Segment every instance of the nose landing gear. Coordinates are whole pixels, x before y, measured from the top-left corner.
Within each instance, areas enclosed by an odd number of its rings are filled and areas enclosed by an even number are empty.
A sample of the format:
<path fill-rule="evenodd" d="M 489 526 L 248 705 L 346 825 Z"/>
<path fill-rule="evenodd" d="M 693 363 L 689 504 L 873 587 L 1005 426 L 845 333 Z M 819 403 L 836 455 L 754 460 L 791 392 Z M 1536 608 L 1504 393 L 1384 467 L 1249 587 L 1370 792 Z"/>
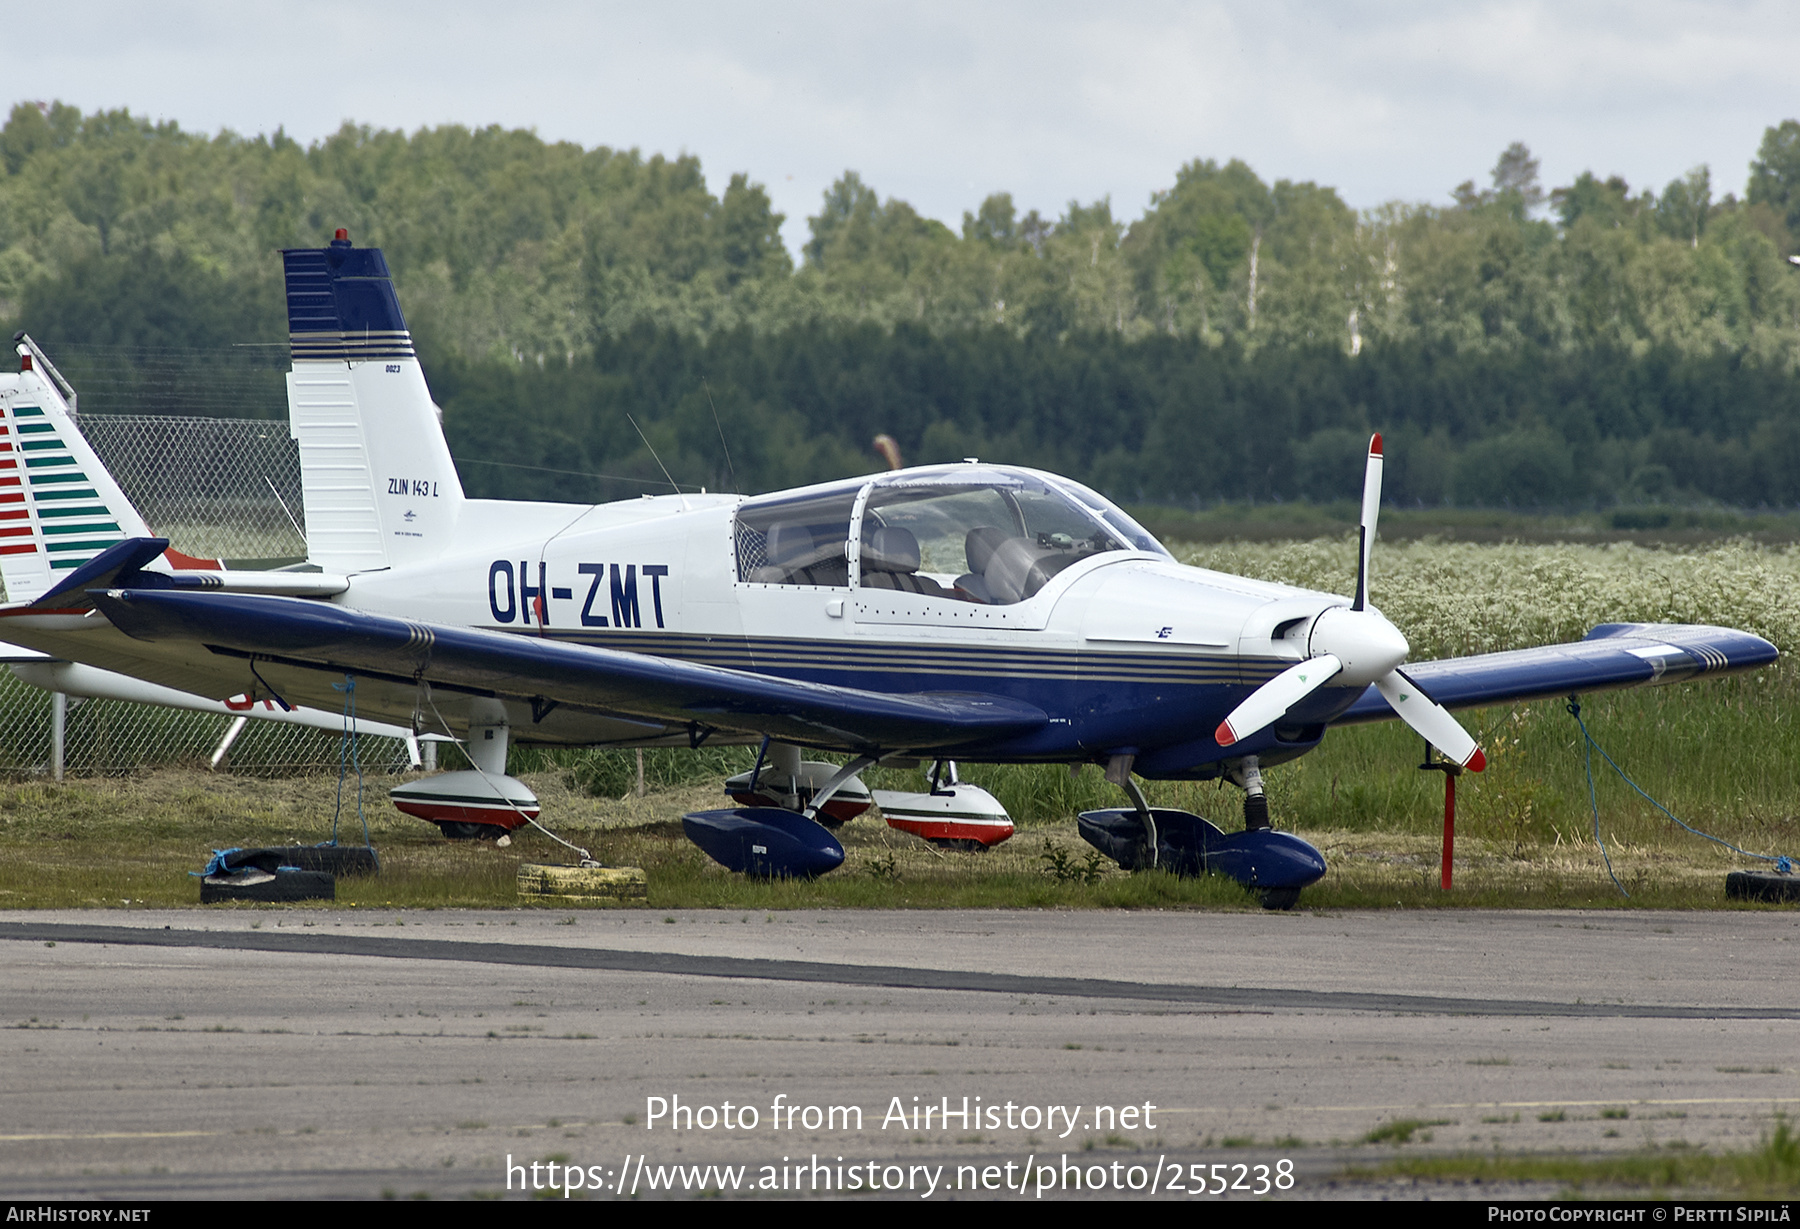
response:
<path fill-rule="evenodd" d="M 1245 790 L 1245 830 L 1228 834 L 1201 817 L 1179 810 L 1150 807 L 1131 775 L 1132 756 L 1113 756 L 1107 767 L 1107 780 L 1122 787 L 1133 803 L 1132 807 L 1081 813 L 1077 824 L 1084 839 L 1127 870 L 1163 869 L 1182 877 L 1215 872 L 1233 878 L 1257 895 L 1266 909 L 1289 910 L 1297 903 L 1301 889 L 1323 877 L 1327 866 L 1318 851 L 1300 838 L 1272 829 L 1260 770 L 1253 756 L 1232 763 L 1227 776 Z"/>

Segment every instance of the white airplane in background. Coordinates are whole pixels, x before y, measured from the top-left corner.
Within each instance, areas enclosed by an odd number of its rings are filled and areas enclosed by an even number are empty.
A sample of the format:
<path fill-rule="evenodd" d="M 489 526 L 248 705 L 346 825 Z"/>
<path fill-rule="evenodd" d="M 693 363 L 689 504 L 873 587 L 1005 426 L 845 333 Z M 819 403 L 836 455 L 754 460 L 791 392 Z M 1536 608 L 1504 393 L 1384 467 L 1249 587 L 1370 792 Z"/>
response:
<path fill-rule="evenodd" d="M 58 580 L 127 538 L 150 538 L 152 532 L 77 428 L 74 391 L 31 339 L 21 332 L 14 340 L 20 371 L 0 373 L 0 417 L 8 424 L 0 441 L 0 576 L 10 602 L 29 605 L 49 591 Z M 253 701 L 248 695 L 218 700 L 37 652 L 0 645 L 0 660 L 28 685 L 80 699 L 113 699 L 235 718 L 211 759 L 216 768 L 251 718 L 336 732 L 347 729 L 344 713 L 303 708 L 285 709 L 271 700 Z M 419 742 L 410 728 L 358 719 L 357 733 L 405 740 L 413 766 L 421 764 Z M 163 556 L 170 568 L 220 570 L 220 561 L 194 559 L 170 548 Z M 247 583 L 282 584 L 279 574 L 250 574 Z"/>
<path fill-rule="evenodd" d="M 1370 448 L 1354 599 L 1185 567 L 1119 508 L 1082 485 L 1044 472 L 978 463 L 913 468 L 756 497 L 674 494 L 593 506 L 465 498 L 380 251 L 353 247 L 342 230 L 328 248 L 284 252 L 292 354 L 289 425 L 301 451 L 309 557 L 319 572 L 250 574 L 171 566 L 163 541 L 128 532 L 35 599 L 0 609 L 0 637 L 66 659 L 210 697 L 241 695 L 330 709 L 334 684 L 354 675 L 361 714 L 463 738 L 477 770 L 417 782 L 414 814 L 506 826 L 523 786 L 504 776 L 509 742 L 645 747 L 761 742 L 757 766 L 737 786 L 747 805 L 686 816 L 687 833 L 723 865 L 757 874 L 818 874 L 842 863 L 842 847 L 818 819 L 863 768 L 886 760 L 1101 764 L 1132 805 L 1082 816 L 1082 834 L 1124 865 L 1227 873 L 1282 907 L 1326 871 L 1316 849 L 1270 826 L 1260 771 L 1311 750 L 1333 724 L 1401 718 L 1455 763 L 1479 771 L 1483 754 L 1448 710 L 1749 669 L 1774 661 L 1775 647 L 1751 634 L 1713 627 L 1608 624 L 1574 644 L 1406 665 L 1407 641 L 1366 599 L 1382 469 L 1379 436 Z M 1195 815 L 1147 807 L 1134 779 L 1228 779 L 1244 789 L 1246 829 L 1227 834 Z M 842 768 L 806 768 L 802 747 L 848 755 Z M 4 427 L 19 439 L 27 421 L 8 408 Z M 931 797 L 962 791 L 939 772 Z M 505 423 L 491 423 L 493 448 L 504 449 Z"/>

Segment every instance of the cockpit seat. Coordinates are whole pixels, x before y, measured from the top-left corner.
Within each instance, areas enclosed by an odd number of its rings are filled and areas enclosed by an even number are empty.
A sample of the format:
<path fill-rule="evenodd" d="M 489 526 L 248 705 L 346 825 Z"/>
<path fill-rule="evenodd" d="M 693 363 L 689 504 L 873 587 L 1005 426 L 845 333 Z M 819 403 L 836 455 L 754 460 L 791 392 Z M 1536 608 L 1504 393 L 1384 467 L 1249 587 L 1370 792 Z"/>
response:
<path fill-rule="evenodd" d="M 1031 598 L 1054 576 L 1080 557 L 1076 552 L 1036 543 L 1024 537 L 1011 537 L 1002 542 L 989 562 L 984 578 L 990 593 L 990 601 L 996 604 L 1011 604 Z"/>
<path fill-rule="evenodd" d="M 910 530 L 900 527 L 880 526 L 865 535 L 861 552 L 861 584 L 867 588 L 885 588 L 934 596 L 948 596 L 943 587 L 930 577 L 917 575 L 921 560 L 920 548 L 916 537 Z"/>
<path fill-rule="evenodd" d="M 765 534 L 765 565 L 752 570 L 749 579 L 761 583 L 825 586 L 842 586 L 847 584 L 847 567 L 841 542 L 831 541 L 820 543 L 809 526 L 787 522 L 777 522 L 770 525 Z"/>
<path fill-rule="evenodd" d="M 965 537 L 965 556 L 970 570 L 956 581 L 955 588 L 972 600 L 983 603 L 993 603 L 993 596 L 984 575 L 996 551 L 1009 535 L 996 527 L 982 526 L 970 530 Z"/>

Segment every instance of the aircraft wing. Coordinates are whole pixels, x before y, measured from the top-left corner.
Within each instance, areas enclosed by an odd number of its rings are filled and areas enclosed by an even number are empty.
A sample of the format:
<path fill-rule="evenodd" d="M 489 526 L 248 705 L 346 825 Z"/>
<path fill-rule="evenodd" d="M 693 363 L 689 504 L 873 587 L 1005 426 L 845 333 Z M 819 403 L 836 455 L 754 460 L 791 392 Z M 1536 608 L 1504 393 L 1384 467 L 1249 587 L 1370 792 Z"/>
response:
<path fill-rule="evenodd" d="M 965 693 L 889 694 L 790 680 L 539 637 L 429 624 L 290 597 L 114 588 L 93 594 L 94 603 L 117 629 L 142 641 L 187 643 L 221 653 L 337 674 L 348 672 L 407 685 L 419 679 L 435 686 L 544 704 L 566 704 L 634 717 L 780 738 L 805 744 L 881 752 L 952 748 L 1033 731 L 1048 721 L 1041 709 L 1002 697 Z"/>
<path fill-rule="evenodd" d="M 1404 665 L 1401 670 L 1430 698 L 1449 709 L 1478 707 L 1673 681 L 1692 675 L 1743 671 L 1772 663 L 1779 655 L 1774 645 L 1756 635 L 1731 629 L 1696 625 L 1615 623 L 1596 626 L 1579 642 Z M 1386 699 L 1372 686 L 1332 724 L 1348 724 L 1397 718 Z"/>

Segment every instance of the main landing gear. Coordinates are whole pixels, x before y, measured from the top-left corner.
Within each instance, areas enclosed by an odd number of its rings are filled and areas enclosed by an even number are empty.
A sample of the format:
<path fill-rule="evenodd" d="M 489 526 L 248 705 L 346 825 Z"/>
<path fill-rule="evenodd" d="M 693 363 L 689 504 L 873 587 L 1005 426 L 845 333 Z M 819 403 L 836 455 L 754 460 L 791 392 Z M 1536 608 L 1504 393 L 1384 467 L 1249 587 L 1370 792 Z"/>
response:
<path fill-rule="evenodd" d="M 446 838 L 453 840 L 492 840 L 508 844 L 511 833 L 539 816 L 541 804 L 526 784 L 506 774 L 510 728 L 505 709 L 495 701 L 479 700 L 473 704 L 468 738 L 462 745 L 474 769 L 434 774 L 390 790 L 389 798 L 400 811 L 435 824 Z"/>
<path fill-rule="evenodd" d="M 1117 754 L 1107 763 L 1106 780 L 1121 787 L 1132 801 L 1132 807 L 1081 813 L 1077 822 L 1083 838 L 1128 871 L 1162 869 L 1183 877 L 1216 872 L 1234 879 L 1258 896 L 1266 909 L 1293 909 L 1302 888 L 1322 878 L 1327 866 L 1318 851 L 1298 837 L 1273 830 L 1257 758 L 1245 757 L 1227 765 L 1227 777 L 1244 790 L 1245 830 L 1228 834 L 1203 818 L 1184 811 L 1150 807 L 1130 773 L 1134 756 Z"/>
<path fill-rule="evenodd" d="M 802 760 L 799 746 L 771 741 L 765 744 L 754 768 L 726 780 L 725 793 L 742 808 L 778 808 L 795 812 L 816 811 L 816 822 L 832 831 L 868 810 L 873 801 L 869 791 L 855 775 L 846 778 L 816 807 L 812 805 L 839 770 L 835 764 Z"/>
<path fill-rule="evenodd" d="M 813 878 L 836 869 L 844 862 L 844 848 L 830 829 L 869 806 L 869 796 L 856 775 L 876 762 L 874 756 L 857 756 L 841 767 L 802 762 L 799 748 L 766 740 L 751 771 L 727 782 L 727 793 L 744 804 L 735 808 L 694 812 L 683 816 L 684 834 L 726 869 L 760 878 Z M 834 822 L 829 807 L 855 782 L 855 809 Z"/>

